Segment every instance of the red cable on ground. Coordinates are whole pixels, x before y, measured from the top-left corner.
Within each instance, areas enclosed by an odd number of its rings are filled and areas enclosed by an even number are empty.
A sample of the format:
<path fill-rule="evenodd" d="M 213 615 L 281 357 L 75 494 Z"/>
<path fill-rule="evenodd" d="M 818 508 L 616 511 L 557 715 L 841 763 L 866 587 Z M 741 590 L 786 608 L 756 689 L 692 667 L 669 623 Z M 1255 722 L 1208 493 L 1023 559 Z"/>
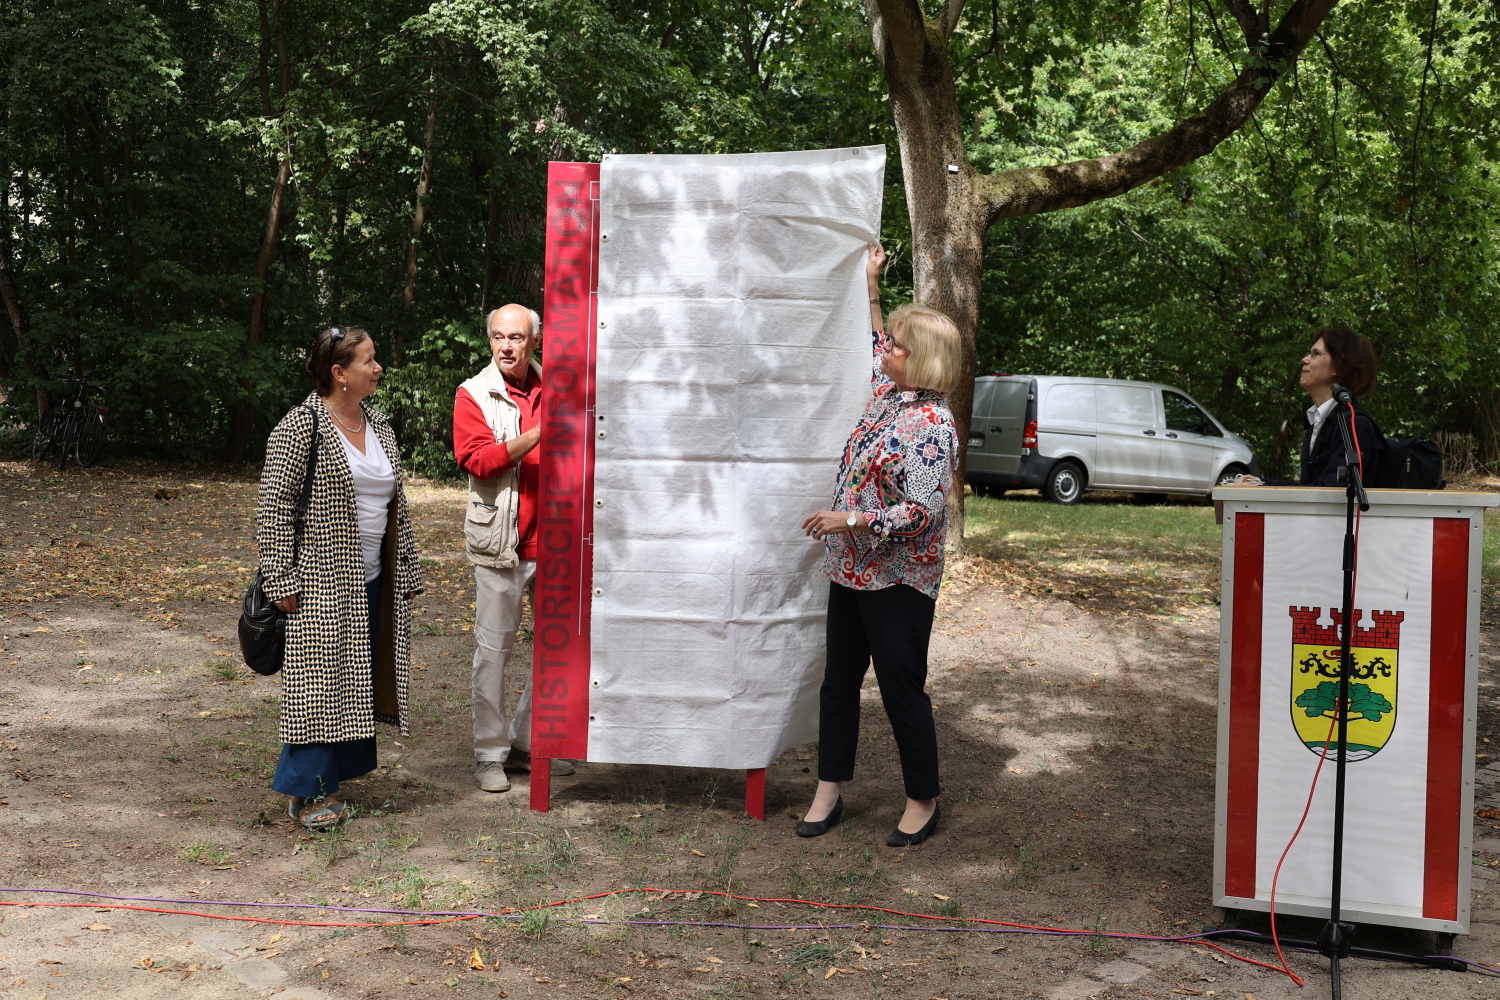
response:
<path fill-rule="evenodd" d="M 288 926 L 376 928 L 392 926 L 418 926 L 467 921 L 549 908 L 636 892 L 669 894 L 694 892 L 746 901 L 803 905 L 841 910 L 865 910 L 932 921 L 983 924 L 1077 936 L 1095 936 L 1140 939 L 1154 938 L 1165 942 L 1207 946 L 1239 961 L 1297 977 L 1288 970 L 1241 955 L 1211 941 L 1105 931 L 1096 932 L 979 918 L 948 917 L 900 910 L 866 904 L 839 904 L 792 898 L 754 897 L 713 890 L 677 890 L 644 887 L 636 889 L 623 889 L 480 914 L 445 917 L 440 919 L 384 922 L 348 922 L 306 921 L 214 914 L 202 912 L 99 902 L 85 903 L 36 903 L 0 901 L 0 906 L 49 907 L 84 907 L 97 910 L 114 909 Z"/>

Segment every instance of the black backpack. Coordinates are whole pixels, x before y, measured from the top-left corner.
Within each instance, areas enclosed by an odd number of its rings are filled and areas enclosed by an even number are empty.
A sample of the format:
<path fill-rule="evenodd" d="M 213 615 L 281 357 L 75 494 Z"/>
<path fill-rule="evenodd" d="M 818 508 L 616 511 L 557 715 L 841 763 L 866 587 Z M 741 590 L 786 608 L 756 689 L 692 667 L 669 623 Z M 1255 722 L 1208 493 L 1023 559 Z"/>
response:
<path fill-rule="evenodd" d="M 1386 436 L 1386 449 L 1382 458 L 1378 482 L 1369 485 L 1379 488 L 1445 490 L 1446 482 L 1443 478 L 1443 455 L 1438 445 L 1424 437 L 1419 436 L 1404 440 Z"/>

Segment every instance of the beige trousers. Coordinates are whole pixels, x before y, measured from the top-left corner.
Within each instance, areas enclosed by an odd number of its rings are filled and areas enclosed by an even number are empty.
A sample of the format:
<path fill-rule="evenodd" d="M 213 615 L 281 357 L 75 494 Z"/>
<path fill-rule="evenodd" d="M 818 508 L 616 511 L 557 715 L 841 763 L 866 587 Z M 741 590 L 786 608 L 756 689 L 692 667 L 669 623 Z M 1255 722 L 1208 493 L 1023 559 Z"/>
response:
<path fill-rule="evenodd" d="M 504 706 L 506 692 L 505 667 L 514 644 L 522 613 L 522 596 L 533 584 L 536 568 L 536 560 L 522 560 L 515 567 L 503 569 L 474 565 L 476 589 L 474 629 L 476 648 L 472 665 L 471 696 L 475 759 L 482 761 L 505 761 L 513 748 L 529 752 L 532 696 L 530 663 L 521 672 L 525 678 L 524 688 L 514 717 L 508 725 Z"/>

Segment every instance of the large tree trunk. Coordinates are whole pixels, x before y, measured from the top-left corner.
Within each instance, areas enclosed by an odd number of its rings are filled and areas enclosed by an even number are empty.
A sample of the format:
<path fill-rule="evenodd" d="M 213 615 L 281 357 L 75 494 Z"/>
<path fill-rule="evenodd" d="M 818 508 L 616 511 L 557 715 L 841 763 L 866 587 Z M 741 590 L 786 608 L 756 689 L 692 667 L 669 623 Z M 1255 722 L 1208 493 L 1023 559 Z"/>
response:
<path fill-rule="evenodd" d="M 123 180 L 126 215 L 125 237 L 127 253 L 134 279 L 137 283 L 137 299 L 143 331 L 149 336 L 153 328 L 149 308 L 149 301 L 142 257 L 134 235 L 136 218 L 133 190 L 133 162 L 129 127 L 127 126 L 123 149 Z M 164 453 L 169 460 L 176 457 L 172 437 L 165 394 L 158 378 L 153 387 L 153 406 L 155 410 Z"/>
<path fill-rule="evenodd" d="M 292 175 L 293 151 L 291 135 L 287 132 L 279 155 L 271 160 L 272 187 L 267 219 L 260 248 L 255 261 L 244 357 L 249 361 L 261 339 L 268 273 L 279 247 L 283 206 Z M 267 119 L 274 115 L 269 74 L 270 49 L 274 46 L 278 62 L 281 105 L 285 110 L 285 98 L 292 85 L 291 66 L 286 46 L 281 15 L 288 0 L 270 0 L 271 10 L 267 11 L 266 0 L 259 3 L 261 25 L 260 82 L 263 114 Z M 254 390 L 254 383 L 247 375 L 238 381 L 244 396 L 233 409 L 224 457 L 226 462 L 237 463 L 244 461 L 252 413 L 249 397 Z"/>
<path fill-rule="evenodd" d="M 876 52 L 884 70 L 900 149 L 910 217 L 916 302 L 948 312 L 964 338 L 964 376 L 959 389 L 948 397 L 960 439 L 959 479 L 950 495 L 951 544 L 963 545 L 963 476 L 971 411 L 984 232 L 995 221 L 1075 207 L 1121 194 L 1208 153 L 1247 121 L 1278 78 L 1287 73 L 1338 0 L 1295 0 L 1270 32 L 1267 1 L 1257 13 L 1249 0 L 1223 0 L 1242 30 L 1247 47 L 1254 55 L 1235 81 L 1206 108 L 1169 130 L 1118 154 L 1060 165 L 1012 170 L 995 175 L 981 175 L 967 162 L 948 44 L 962 17 L 965 0 L 946 0 L 936 19 L 925 16 L 920 0 L 863 0 Z"/>
<path fill-rule="evenodd" d="M 431 181 L 437 105 L 436 90 L 429 90 L 429 104 L 425 128 L 422 165 L 415 195 L 410 239 L 407 248 L 403 297 L 403 320 L 396 333 L 394 352 L 395 363 L 400 364 L 404 352 L 406 327 L 413 322 L 412 313 L 418 269 L 418 249 L 425 222 L 426 212 L 425 200 L 429 190 Z"/>
<path fill-rule="evenodd" d="M 495 171 L 499 160 L 492 160 L 486 176 L 488 191 L 488 199 L 486 217 L 486 236 L 483 284 L 481 294 L 481 316 L 487 317 L 491 309 L 492 291 L 495 280 L 495 263 L 499 226 L 499 193 L 495 181 Z"/>
<path fill-rule="evenodd" d="M 43 373 L 36 372 L 34 360 L 27 357 L 28 340 L 30 331 L 29 316 L 24 308 L 14 273 L 12 258 L 9 194 L 12 180 L 10 163 L 0 164 L 0 176 L 4 176 L 0 188 L 0 302 L 16 343 L 18 361 L 27 365 L 40 377 L 45 377 Z M 36 388 L 37 420 L 39 425 L 50 402 L 47 391 L 39 384 Z M 21 218 L 26 218 L 27 204 L 22 204 Z"/>
<path fill-rule="evenodd" d="M 983 244 L 988 207 L 976 188 L 977 175 L 967 162 L 960 122 L 953 74 L 944 49 L 926 44 L 921 22 L 906 25 L 906 30 L 882 32 L 881 6 L 866 0 L 879 56 L 883 64 L 898 138 L 912 233 L 912 253 L 916 302 L 945 312 L 957 325 L 963 337 L 963 373 L 958 388 L 947 396 L 961 444 L 959 466 L 949 498 L 949 541 L 956 549 L 962 546 L 964 534 L 964 479 L 968 428 L 971 420 Z"/>

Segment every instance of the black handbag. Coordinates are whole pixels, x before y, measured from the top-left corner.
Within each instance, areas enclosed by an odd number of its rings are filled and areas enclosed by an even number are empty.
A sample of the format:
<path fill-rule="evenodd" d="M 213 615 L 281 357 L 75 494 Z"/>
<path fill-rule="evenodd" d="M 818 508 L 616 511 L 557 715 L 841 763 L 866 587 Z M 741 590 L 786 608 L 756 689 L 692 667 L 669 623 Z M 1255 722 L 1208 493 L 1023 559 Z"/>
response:
<path fill-rule="evenodd" d="M 279 609 L 264 593 L 262 573 L 258 570 L 254 581 L 245 593 L 238 625 L 238 636 L 243 659 L 252 670 L 261 675 L 270 676 L 280 671 L 284 663 L 287 614 Z M 309 508 L 313 486 L 319 441 L 317 408 L 310 408 L 313 416 L 311 446 L 301 495 L 293 516 L 294 538 L 292 564 L 296 564 L 306 515 Z"/>

